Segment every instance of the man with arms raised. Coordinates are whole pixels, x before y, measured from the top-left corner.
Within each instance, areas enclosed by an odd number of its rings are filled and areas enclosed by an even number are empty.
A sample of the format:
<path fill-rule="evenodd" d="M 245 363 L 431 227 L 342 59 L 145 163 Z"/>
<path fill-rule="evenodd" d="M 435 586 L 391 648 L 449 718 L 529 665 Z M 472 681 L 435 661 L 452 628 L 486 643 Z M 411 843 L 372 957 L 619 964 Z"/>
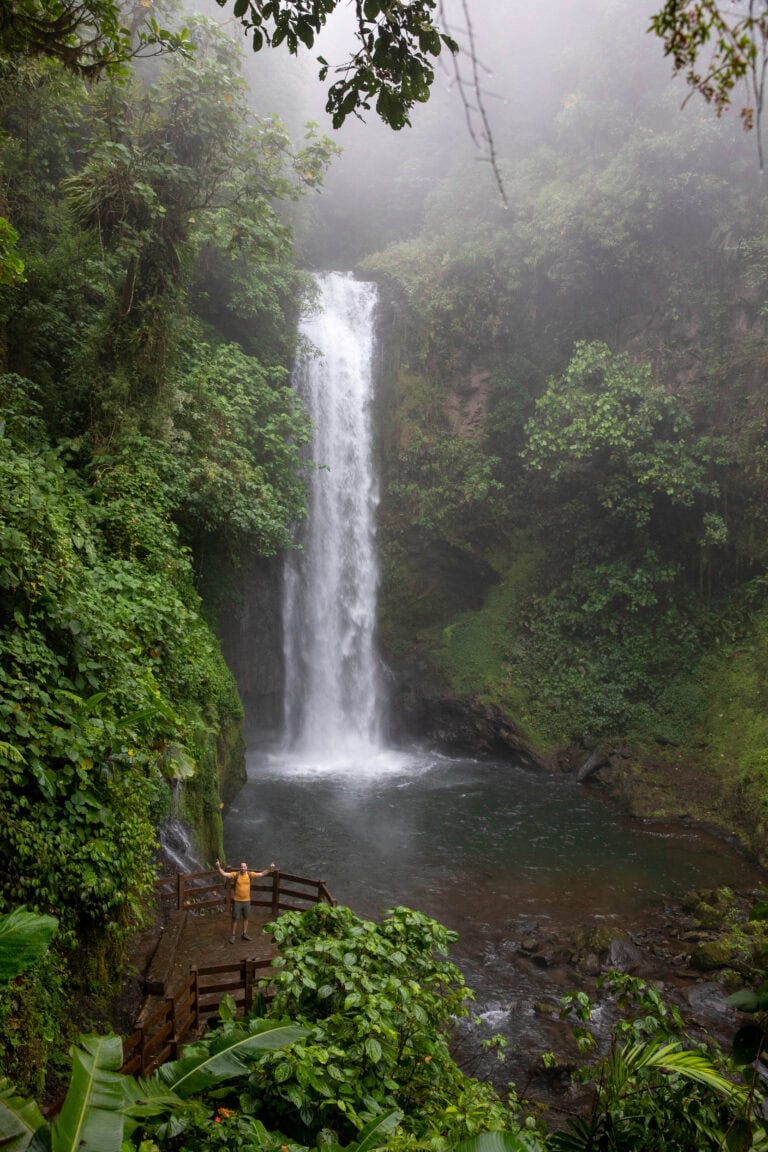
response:
<path fill-rule="evenodd" d="M 231 928 L 230 943 L 235 943 L 237 922 L 242 919 L 242 930 L 241 939 L 250 940 L 248 933 L 248 924 L 251 900 L 251 880 L 259 878 L 269 874 L 275 870 L 275 863 L 271 864 L 269 868 L 259 871 L 250 871 L 246 862 L 241 862 L 238 871 L 227 871 L 222 868 L 218 858 L 214 863 L 220 875 L 227 879 L 234 879 L 234 895 L 231 906 Z"/>

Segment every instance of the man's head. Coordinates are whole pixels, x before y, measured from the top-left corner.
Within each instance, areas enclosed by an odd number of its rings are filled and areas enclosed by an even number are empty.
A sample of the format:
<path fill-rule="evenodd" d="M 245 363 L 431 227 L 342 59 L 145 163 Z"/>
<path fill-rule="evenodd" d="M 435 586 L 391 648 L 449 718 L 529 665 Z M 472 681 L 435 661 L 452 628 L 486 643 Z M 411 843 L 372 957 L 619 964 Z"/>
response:
<path fill-rule="evenodd" d="M 246 862 L 241 862 L 239 868 L 241 873 L 244 873 L 248 871 L 248 867 Z"/>

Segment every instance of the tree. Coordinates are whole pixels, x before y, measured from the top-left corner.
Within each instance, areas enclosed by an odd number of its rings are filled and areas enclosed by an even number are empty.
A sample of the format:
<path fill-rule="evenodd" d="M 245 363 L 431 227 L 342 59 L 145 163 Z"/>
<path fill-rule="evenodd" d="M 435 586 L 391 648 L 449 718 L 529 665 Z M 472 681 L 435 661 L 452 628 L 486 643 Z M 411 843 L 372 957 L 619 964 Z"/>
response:
<path fill-rule="evenodd" d="M 578 342 L 572 359 L 562 379 L 550 381 L 545 394 L 537 401 L 535 414 L 526 427 L 527 443 L 524 456 L 529 468 L 546 473 L 551 481 L 565 481 L 569 487 L 585 482 L 599 506 L 610 516 L 628 520 L 638 529 L 672 506 L 690 507 L 698 500 L 718 496 L 718 488 L 708 471 L 714 444 L 696 441 L 690 417 L 681 401 L 652 380 L 650 365 L 634 364 L 626 354 L 614 355 L 603 342 Z"/>
<path fill-rule="evenodd" d="M 650 27 L 662 40 L 666 54 L 672 58 L 675 72 L 684 72 L 688 85 L 714 107 L 718 115 L 728 106 L 739 83 L 745 83 L 746 101 L 740 113 L 745 129 L 758 128 L 757 143 L 761 171 L 763 167 L 763 155 L 759 129 L 765 91 L 766 70 L 768 66 L 768 10 L 762 0 L 743 0 L 724 4 L 717 0 L 701 0 L 693 5 L 687 0 L 668 0 L 652 18 Z M 708 49 L 712 50 L 707 62 L 701 60 Z"/>
<path fill-rule="evenodd" d="M 355 0 L 354 46 L 347 60 L 336 66 L 318 56 L 322 81 L 333 73 L 326 108 L 338 128 L 349 115 L 369 111 L 374 101 L 376 114 L 395 130 L 407 125 L 414 104 L 427 101 L 434 78 L 433 62 L 445 47 L 456 56 L 460 46 L 445 30 L 447 21 L 441 0 Z M 158 0 L 140 0 L 125 4 L 115 0 L 8 0 L 0 12 L 0 56 L 44 56 L 54 58 L 86 78 L 126 75 L 129 60 L 151 53 L 192 50 L 186 30 L 173 31 L 160 25 L 152 11 Z M 688 0 L 667 0 L 651 18 L 650 30 L 659 36 L 677 71 L 685 71 L 688 83 L 720 112 L 729 104 L 736 85 L 745 80 L 749 100 L 740 112 L 746 128 L 759 123 L 764 93 L 768 14 L 759 0 L 723 5 L 717 0 L 689 4 Z M 292 55 L 304 47 L 311 49 L 330 16 L 340 7 L 340 0 L 233 0 L 233 10 L 255 51 L 285 43 Z M 477 75 L 467 87 L 456 74 L 466 113 L 480 113 L 483 139 L 496 172 L 495 152 Z M 469 59 L 476 65 L 473 30 L 465 2 Z M 701 68 L 700 57 L 708 44 L 713 48 L 709 63 Z M 229 0 L 216 0 L 221 7 L 229 7 Z"/>
<path fill-rule="evenodd" d="M 320 77 L 337 76 L 329 88 L 327 108 L 338 128 L 350 113 L 369 111 L 374 100 L 377 115 L 394 129 L 403 128 L 415 103 L 427 101 L 434 74 L 432 63 L 445 46 L 452 53 L 459 51 L 456 42 L 433 21 L 438 0 L 358 0 L 356 7 L 355 48 L 346 62 L 334 67 L 320 56 Z M 131 4 L 126 12 L 117 0 L 58 0 L 53 4 L 40 0 L 14 0 L 0 12 L 0 56 L 49 56 L 85 77 L 124 74 L 127 61 L 150 51 L 188 51 L 193 49 L 186 29 L 176 32 L 161 27 L 151 13 L 152 4 Z M 234 11 L 255 50 L 284 43 L 294 55 L 302 45 L 310 49 L 330 16 L 339 6 L 339 0 L 234 0 Z M 216 0 L 223 8 L 228 0 Z"/>
<path fill-rule="evenodd" d="M 134 3 L 124 6 L 115 0 L 8 0 L 0 10 L 0 54 L 13 58 L 19 56 L 39 56 L 57 59 L 68 68 L 87 78 L 94 78 L 105 73 L 115 76 L 124 74 L 129 60 L 151 48 L 155 51 L 188 50 L 187 31 L 173 32 L 161 28 L 147 12 L 149 5 Z"/>

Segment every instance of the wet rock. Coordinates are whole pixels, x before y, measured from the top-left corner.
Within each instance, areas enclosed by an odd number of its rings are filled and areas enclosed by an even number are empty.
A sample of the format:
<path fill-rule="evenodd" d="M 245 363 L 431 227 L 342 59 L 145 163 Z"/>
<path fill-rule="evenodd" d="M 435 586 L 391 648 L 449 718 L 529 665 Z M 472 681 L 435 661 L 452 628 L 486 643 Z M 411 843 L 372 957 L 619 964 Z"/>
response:
<path fill-rule="evenodd" d="M 601 964 L 600 957 L 595 953 L 588 953 L 579 960 L 578 965 L 581 971 L 588 975 L 596 975 L 600 973 L 601 969 Z"/>
<path fill-rule="evenodd" d="M 726 1002 L 726 995 L 722 986 L 714 981 L 706 981 L 693 986 L 687 990 L 686 998 L 690 1008 L 698 1014 L 705 1017 L 734 1018 L 735 1014 L 733 1009 Z"/>
<path fill-rule="evenodd" d="M 576 1068 L 575 1064 L 546 1064 L 540 1057 L 536 1062 L 530 1065 L 527 1071 L 529 1088 L 533 1087 L 548 1094 L 561 1095 L 569 1091 Z"/>
<path fill-rule="evenodd" d="M 400 714 L 405 727 L 420 739 L 425 739 L 448 753 L 465 752 L 473 755 L 522 758 L 529 767 L 541 767 L 543 762 L 500 707 L 474 698 L 453 696 L 440 690 L 442 686 L 435 683 L 429 684 L 430 670 L 413 662 L 399 669 L 398 684 L 400 691 Z"/>
<path fill-rule="evenodd" d="M 615 937 L 611 940 L 608 957 L 610 967 L 623 972 L 631 973 L 640 970 L 645 962 L 642 952 L 631 940 L 619 937 Z"/>
<path fill-rule="evenodd" d="M 578 769 L 576 778 L 579 783 L 584 782 L 597 772 L 601 768 L 605 766 L 609 761 L 607 753 L 601 747 L 596 747 L 590 753 L 586 759 Z"/>
<path fill-rule="evenodd" d="M 543 1000 L 534 1002 L 534 1011 L 537 1015 L 552 1018 L 559 1018 L 560 1010 L 559 1002 L 547 1000 Z"/>
<path fill-rule="evenodd" d="M 532 920 L 522 920 L 518 922 L 510 922 L 506 927 L 510 935 L 517 935 L 518 937 L 531 936 L 535 935 L 540 929 L 540 925 L 538 921 Z"/>
<path fill-rule="evenodd" d="M 547 967 L 559 968 L 573 962 L 573 953 L 572 949 L 556 942 L 555 944 L 547 947 L 543 954 Z"/>
<path fill-rule="evenodd" d="M 691 966 L 700 971 L 709 971 L 716 970 L 731 966 L 733 962 L 732 949 L 728 941 L 722 938 L 718 938 L 713 940 L 703 941 L 698 944 L 691 955 L 690 962 Z"/>
<path fill-rule="evenodd" d="M 687 894 L 683 903 L 683 909 L 691 915 L 697 927 L 707 929 L 720 929 L 733 915 L 735 904 L 733 894 L 728 888 L 695 890 Z"/>

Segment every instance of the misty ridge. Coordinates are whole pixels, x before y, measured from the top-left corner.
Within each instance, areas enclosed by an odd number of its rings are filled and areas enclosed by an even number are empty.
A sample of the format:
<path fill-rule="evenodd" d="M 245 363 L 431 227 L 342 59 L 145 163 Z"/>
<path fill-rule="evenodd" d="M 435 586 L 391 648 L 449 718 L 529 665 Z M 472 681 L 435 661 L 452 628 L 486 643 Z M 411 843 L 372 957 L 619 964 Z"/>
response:
<path fill-rule="evenodd" d="M 372 109 L 363 121 L 352 116 L 335 132 L 325 111 L 326 85 L 318 81 L 318 55 L 334 66 L 346 61 L 354 47 L 354 13 L 351 5 L 335 11 L 314 46 L 291 57 L 285 47 L 253 53 L 246 37 L 214 2 L 197 8 L 224 26 L 243 47 L 243 67 L 253 109 L 260 115 L 277 114 L 298 139 L 307 120 L 315 122 L 342 150 L 328 174 L 321 202 L 313 205 L 312 225 L 298 221 L 300 254 L 313 266 L 351 266 L 379 249 L 418 233 L 441 209 L 442 197 L 455 202 L 455 216 L 476 220 L 479 214 L 491 218 L 506 197 L 513 222 L 518 198 L 509 192 L 522 165 L 540 162 L 537 178 L 542 184 L 577 157 L 580 170 L 621 163 L 621 152 L 638 132 L 675 139 L 667 157 L 655 157 L 652 175 L 660 186 L 684 167 L 735 177 L 734 161 L 746 183 L 756 179 L 755 135 L 743 132 L 738 115 L 738 97 L 719 121 L 698 96 L 691 96 L 681 77 L 674 78 L 660 41 L 648 29 L 654 6 L 611 0 L 583 5 L 549 5 L 534 11 L 528 3 L 475 0 L 466 8 L 455 0 L 441 6 L 445 29 L 459 42 L 461 53 L 455 60 L 445 48 L 435 63 L 435 79 L 428 103 L 414 107 L 410 125 L 396 133 L 381 123 Z M 473 198 L 462 206 L 456 182 L 472 185 Z M 489 161 L 492 149 L 503 191 Z M 699 141 L 699 156 L 691 157 L 694 141 Z M 477 81 L 482 102 L 479 108 L 474 86 Z"/>

